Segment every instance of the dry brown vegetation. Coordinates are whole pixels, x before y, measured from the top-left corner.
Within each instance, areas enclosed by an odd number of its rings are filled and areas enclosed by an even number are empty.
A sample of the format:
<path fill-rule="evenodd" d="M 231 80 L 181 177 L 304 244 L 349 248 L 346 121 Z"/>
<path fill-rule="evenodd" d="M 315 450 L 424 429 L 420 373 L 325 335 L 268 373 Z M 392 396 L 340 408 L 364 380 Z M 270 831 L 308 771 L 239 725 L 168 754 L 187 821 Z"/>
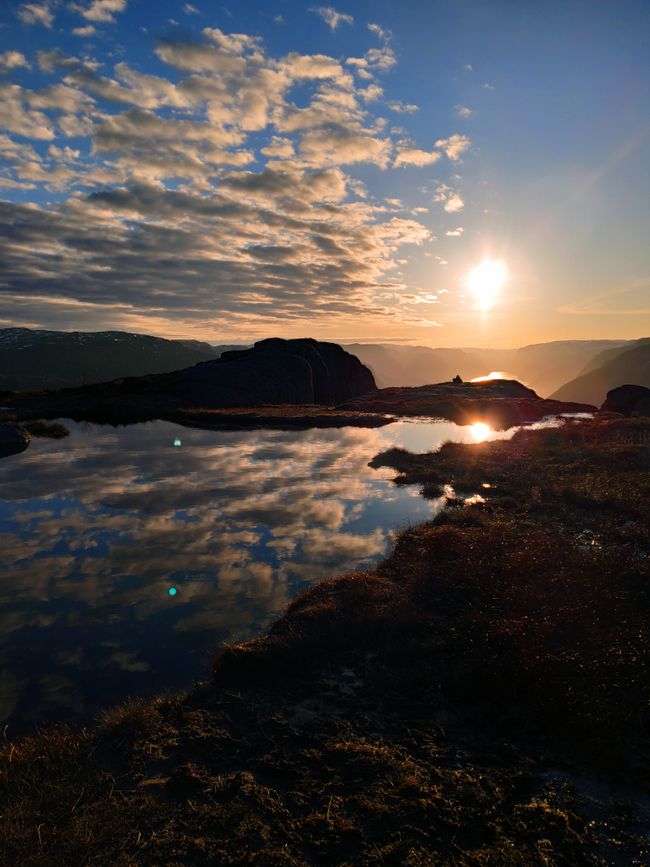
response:
<path fill-rule="evenodd" d="M 648 796 L 650 664 L 649 513 L 650 428 L 646 419 L 572 423 L 559 430 L 523 432 L 509 442 L 443 448 L 438 454 L 417 456 L 395 451 L 378 459 L 400 471 L 400 481 L 420 482 L 434 496 L 449 482 L 463 495 L 491 483 L 485 505 L 450 508 L 439 520 L 402 532 L 390 557 L 373 573 L 354 573 L 317 584 L 296 599 L 267 635 L 247 644 L 222 647 L 215 659 L 215 680 L 181 697 L 135 703 L 107 714 L 92 733 L 63 731 L 5 746 L 0 757 L 1 857 L 6 864 L 284 864 L 641 865 L 650 861 Z"/>

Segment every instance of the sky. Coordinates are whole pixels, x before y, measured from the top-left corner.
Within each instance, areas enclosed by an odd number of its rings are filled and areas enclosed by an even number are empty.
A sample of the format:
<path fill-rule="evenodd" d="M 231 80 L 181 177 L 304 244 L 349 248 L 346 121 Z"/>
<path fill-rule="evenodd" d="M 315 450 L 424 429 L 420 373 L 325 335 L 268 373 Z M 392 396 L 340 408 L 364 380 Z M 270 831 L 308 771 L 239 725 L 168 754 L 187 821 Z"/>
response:
<path fill-rule="evenodd" d="M 549 0 L 543 4 L 524 0 L 360 0 L 329 6 L 286 0 L 203 2 L 124 0 L 5 2 L 0 9 L 0 326 L 88 330 L 114 329 L 226 343 L 276 336 L 447 346 L 515 346 L 556 339 L 635 338 L 650 333 L 650 4 L 645 0 Z"/>

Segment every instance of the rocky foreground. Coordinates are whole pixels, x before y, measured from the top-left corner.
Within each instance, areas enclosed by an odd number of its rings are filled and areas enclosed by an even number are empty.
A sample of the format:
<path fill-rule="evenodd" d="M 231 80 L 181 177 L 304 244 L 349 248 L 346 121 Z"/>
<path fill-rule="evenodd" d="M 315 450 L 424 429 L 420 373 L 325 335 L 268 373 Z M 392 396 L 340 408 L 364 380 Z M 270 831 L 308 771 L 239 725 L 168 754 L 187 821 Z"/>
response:
<path fill-rule="evenodd" d="M 642 865 L 650 861 L 650 710 L 650 421 L 643 418 L 569 422 L 557 430 L 521 430 L 511 441 L 445 447 L 437 454 L 415 455 L 393 450 L 376 461 L 396 469 L 398 482 L 420 483 L 428 495 L 438 496 L 447 484 L 448 507 L 436 521 L 403 531 L 391 556 L 374 571 L 352 573 L 319 583 L 300 596 L 266 635 L 248 643 L 222 647 L 215 656 L 213 678 L 183 696 L 136 702 L 105 714 L 94 731 L 59 730 L 4 745 L 0 757 L 0 858 L 3 864 L 432 865 Z"/>

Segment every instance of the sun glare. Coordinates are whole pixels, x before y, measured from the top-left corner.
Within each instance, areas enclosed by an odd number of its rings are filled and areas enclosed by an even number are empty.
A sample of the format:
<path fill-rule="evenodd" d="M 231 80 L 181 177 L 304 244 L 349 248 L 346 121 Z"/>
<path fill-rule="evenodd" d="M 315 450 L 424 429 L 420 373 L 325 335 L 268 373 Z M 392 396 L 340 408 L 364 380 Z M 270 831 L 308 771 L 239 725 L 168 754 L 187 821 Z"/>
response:
<path fill-rule="evenodd" d="M 475 442 L 482 442 L 487 439 L 491 432 L 489 425 L 483 422 L 477 422 L 471 425 L 470 429 Z"/>
<path fill-rule="evenodd" d="M 470 270 L 466 278 L 466 286 L 473 296 L 478 307 L 482 310 L 487 311 L 493 306 L 498 297 L 499 293 L 507 278 L 508 272 L 506 264 L 501 260 L 486 259 Z"/>

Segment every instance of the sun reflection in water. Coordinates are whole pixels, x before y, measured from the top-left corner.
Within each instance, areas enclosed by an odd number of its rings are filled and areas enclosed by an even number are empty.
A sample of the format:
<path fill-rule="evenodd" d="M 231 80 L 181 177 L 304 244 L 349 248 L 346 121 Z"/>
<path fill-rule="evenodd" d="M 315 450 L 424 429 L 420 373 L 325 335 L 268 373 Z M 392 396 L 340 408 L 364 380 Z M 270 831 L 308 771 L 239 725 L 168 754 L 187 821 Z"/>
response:
<path fill-rule="evenodd" d="M 489 425 L 483 422 L 476 422 L 470 426 L 472 436 L 475 442 L 483 442 L 488 438 L 491 432 Z"/>

